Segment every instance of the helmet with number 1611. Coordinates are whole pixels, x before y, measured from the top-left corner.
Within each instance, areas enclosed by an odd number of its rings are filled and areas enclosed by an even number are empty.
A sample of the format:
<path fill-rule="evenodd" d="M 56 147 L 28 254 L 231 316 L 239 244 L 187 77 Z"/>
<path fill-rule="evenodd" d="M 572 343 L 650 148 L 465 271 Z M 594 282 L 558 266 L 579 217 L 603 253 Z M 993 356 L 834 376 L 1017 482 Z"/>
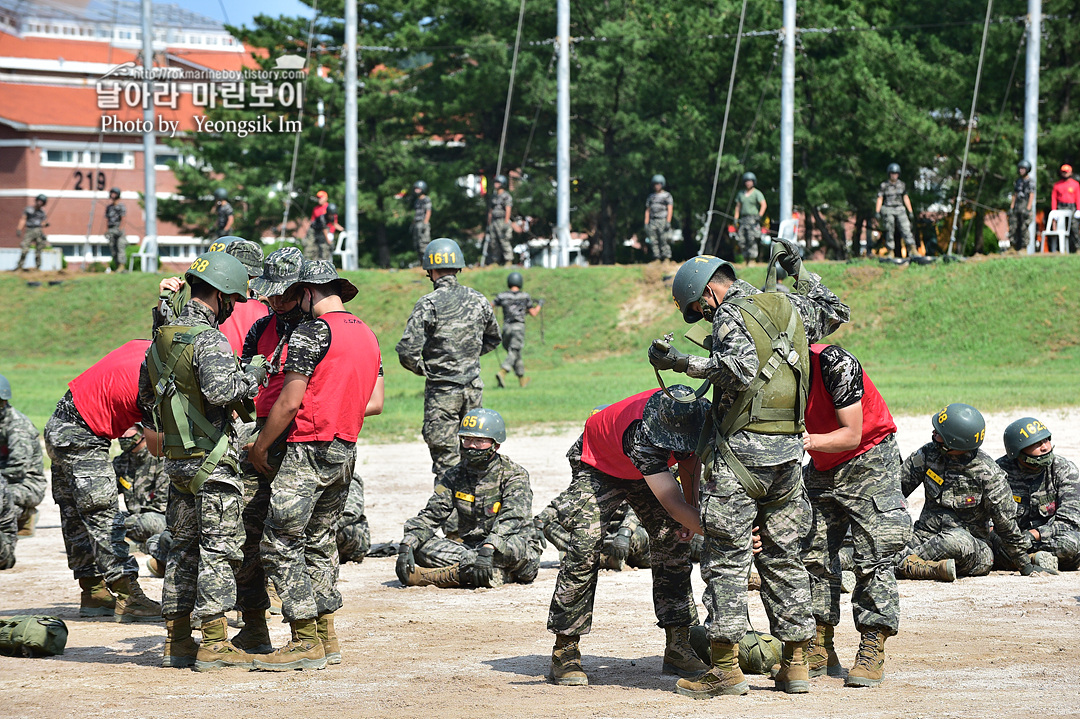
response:
<path fill-rule="evenodd" d="M 447 238 L 438 238 L 429 243 L 422 259 L 422 266 L 423 270 L 442 269 L 461 269 L 465 267 L 464 257 L 459 246 L 454 240 Z"/>
<path fill-rule="evenodd" d="M 505 422 L 499 412 L 486 408 L 478 408 L 470 411 L 464 416 L 459 426 L 458 437 L 474 437 L 489 438 L 497 444 L 502 444 L 506 438 Z"/>
<path fill-rule="evenodd" d="M 985 420 L 979 411 L 972 406 L 962 403 L 952 403 L 934 415 L 932 421 L 933 427 L 941 437 L 946 450 L 970 452 L 978 449 L 982 444 L 985 438 Z"/>

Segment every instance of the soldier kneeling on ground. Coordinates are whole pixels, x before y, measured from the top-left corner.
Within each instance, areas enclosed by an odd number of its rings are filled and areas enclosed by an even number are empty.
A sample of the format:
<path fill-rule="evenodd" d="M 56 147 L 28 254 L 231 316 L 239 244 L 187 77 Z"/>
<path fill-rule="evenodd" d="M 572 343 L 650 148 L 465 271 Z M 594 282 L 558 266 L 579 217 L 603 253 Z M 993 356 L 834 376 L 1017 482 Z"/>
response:
<path fill-rule="evenodd" d="M 991 522 L 1000 541 L 1001 550 L 1023 575 L 1055 573 L 1058 571 L 1033 564 L 1027 554 L 1028 542 L 1017 524 L 1015 506 L 1005 472 L 984 452 L 978 450 L 985 437 L 985 421 L 977 409 L 967 404 L 952 403 L 934 415 L 932 440 L 903 461 L 900 473 L 903 495 L 908 496 L 921 484 L 924 490 L 925 502 L 910 542 L 893 558 L 899 577 L 909 579 L 933 579 L 953 582 L 957 576 L 979 576 L 988 574 L 994 563 L 989 526 Z"/>
<path fill-rule="evenodd" d="M 111 460 L 119 489 L 123 496 L 126 512 L 124 523 L 128 542 L 145 551 L 145 543 L 149 538 L 166 530 L 166 514 L 169 485 L 169 480 L 163 469 L 163 461 L 150 455 L 141 425 L 136 424 L 117 439 L 122 453 Z M 163 567 L 150 555 L 148 564 L 152 576 L 163 576 Z"/>
<path fill-rule="evenodd" d="M 396 572 L 399 580 L 406 586 L 436 585 L 442 587 L 496 587 L 507 581 L 531 583 L 538 573 L 541 549 L 539 536 L 531 520 L 533 495 L 527 470 L 497 452 L 506 437 L 505 424 L 500 414 L 492 409 L 480 408 L 467 412 L 459 426 L 461 463 L 445 471 L 437 481 L 434 493 L 420 513 L 406 522 L 404 537 L 399 545 Z M 457 541 L 438 536 L 436 532 L 456 508 L 459 518 Z"/>
<path fill-rule="evenodd" d="M 1026 416 L 1010 424 L 1003 433 L 1006 455 L 997 460 L 998 466 L 1006 473 L 1014 501 L 1017 505 L 1017 522 L 1021 530 L 1030 535 L 1029 557 L 1034 564 L 1049 568 L 1075 570 L 1080 559 L 1080 475 L 1074 463 L 1054 454 L 1050 430 L 1040 421 Z M 995 531 L 991 536 L 995 557 L 995 568 L 1014 570 L 1018 568 L 1008 555 Z"/>
<path fill-rule="evenodd" d="M 362 478 L 354 468 L 342 515 L 336 527 L 336 540 L 340 563 L 353 562 L 362 563 L 371 547 L 371 536 L 369 524 L 365 514 L 364 487 Z"/>

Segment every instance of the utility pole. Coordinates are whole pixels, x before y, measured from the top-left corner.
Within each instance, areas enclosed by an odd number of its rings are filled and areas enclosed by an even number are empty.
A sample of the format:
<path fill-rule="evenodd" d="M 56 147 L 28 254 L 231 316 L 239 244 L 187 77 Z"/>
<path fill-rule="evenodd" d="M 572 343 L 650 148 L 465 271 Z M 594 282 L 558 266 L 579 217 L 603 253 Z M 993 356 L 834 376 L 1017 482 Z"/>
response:
<path fill-rule="evenodd" d="M 570 80 L 569 41 L 570 0 L 558 0 L 557 9 L 557 44 L 558 52 L 557 75 L 557 219 L 556 231 L 558 250 L 558 266 L 565 266 L 569 265 L 570 199 L 570 101 L 569 84 Z"/>
<path fill-rule="evenodd" d="M 143 133 L 145 227 L 143 251 L 150 256 L 144 259 L 143 272 L 158 272 L 157 249 L 156 199 L 155 114 L 152 102 L 145 102 L 144 116 L 145 126 L 148 130 Z M 143 69 L 143 93 L 153 92 L 153 28 L 151 0 L 141 0 L 141 9 Z"/>
<path fill-rule="evenodd" d="M 1024 136 L 1023 157 L 1031 163 L 1030 176 L 1037 189 L 1039 71 L 1041 44 L 1041 0 L 1028 0 L 1028 15 L 1026 61 L 1024 119 Z M 1036 227 L 1034 220 L 1037 197 L 1037 191 L 1033 191 L 1032 220 L 1029 224 L 1028 233 L 1028 253 L 1035 253 Z"/>
<path fill-rule="evenodd" d="M 357 37 L 358 17 L 357 0 L 345 0 L 345 50 L 347 57 L 345 79 L 345 221 L 347 236 L 347 247 L 348 253 L 343 260 L 343 270 L 353 271 L 358 269 L 358 218 L 357 195 L 358 173 L 358 127 L 357 66 L 358 60 Z"/>
<path fill-rule="evenodd" d="M 781 101 L 782 105 L 780 163 L 780 222 L 792 218 L 793 202 L 793 155 L 795 44 L 796 20 L 796 0 L 783 0 L 783 40 Z"/>

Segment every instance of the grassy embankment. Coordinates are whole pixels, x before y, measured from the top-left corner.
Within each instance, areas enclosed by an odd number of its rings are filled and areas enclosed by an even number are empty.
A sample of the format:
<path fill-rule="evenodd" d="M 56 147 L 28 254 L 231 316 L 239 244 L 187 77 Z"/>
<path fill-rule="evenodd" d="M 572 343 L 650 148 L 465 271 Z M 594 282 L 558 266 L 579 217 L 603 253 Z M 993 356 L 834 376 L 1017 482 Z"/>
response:
<path fill-rule="evenodd" d="M 951 401 L 965 401 L 987 410 L 1017 407 L 1059 407 L 1078 403 L 1080 322 L 1080 257 L 998 258 L 944 266 L 898 268 L 871 263 L 811 265 L 852 308 L 852 322 L 831 338 L 857 354 L 895 413 L 929 412 Z M 545 299 L 545 344 L 540 343 L 540 318 L 530 318 L 525 358 L 531 386 L 496 389 L 493 377 L 502 353 L 483 357 L 486 404 L 502 412 L 511 428 L 582 421 L 593 406 L 611 402 L 656 384 L 644 354 L 650 340 L 672 330 L 680 337 L 684 327 L 656 265 L 525 271 L 526 290 Z M 14 403 L 42 427 L 71 378 L 124 341 L 149 334 L 149 307 L 155 298 L 157 277 L 138 275 L 75 275 L 59 286 L 30 287 L 14 274 L 0 278 L 0 371 L 14 384 Z M 418 271 L 366 271 L 350 275 L 361 294 L 349 307 L 371 325 L 381 341 L 386 371 L 386 413 L 367 422 L 364 435 L 375 438 L 418 437 L 422 410 L 423 380 L 401 369 L 393 349 L 415 300 L 430 289 L 429 282 Z M 466 271 L 462 281 L 492 297 L 505 286 L 505 269 Z M 756 267 L 739 273 L 753 283 L 763 282 L 764 268 Z M 681 349 L 695 349 L 680 338 Z"/>

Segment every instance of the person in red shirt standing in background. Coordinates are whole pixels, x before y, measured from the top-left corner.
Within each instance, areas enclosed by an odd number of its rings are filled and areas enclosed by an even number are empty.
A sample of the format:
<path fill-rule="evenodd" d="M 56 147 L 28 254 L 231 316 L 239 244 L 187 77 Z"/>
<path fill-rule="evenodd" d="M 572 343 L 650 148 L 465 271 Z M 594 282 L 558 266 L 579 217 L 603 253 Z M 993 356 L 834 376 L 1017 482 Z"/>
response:
<path fill-rule="evenodd" d="M 1073 169 L 1070 164 L 1063 164 L 1060 168 L 1061 179 L 1054 184 L 1051 195 L 1051 211 L 1058 210 L 1070 210 L 1075 212 L 1080 202 L 1080 183 L 1072 177 Z M 1078 248 L 1078 234 L 1080 230 L 1077 218 L 1073 217 L 1070 221 L 1069 244 L 1068 252 L 1076 252 Z"/>
<path fill-rule="evenodd" d="M 317 203 L 313 209 L 305 236 L 302 242 L 304 255 L 307 260 L 332 260 L 332 250 L 326 232 L 330 218 L 328 214 L 328 194 L 321 190 L 315 194 Z"/>
<path fill-rule="evenodd" d="M 61 525 L 69 567 L 82 588 L 80 616 L 114 616 L 117 622 L 162 621 L 160 604 L 146 597 L 138 583 L 138 563 L 130 554 L 125 537 L 125 526 L 119 510 L 116 478 L 109 456 L 112 440 L 121 437 L 134 423 L 150 420 L 142 415 L 137 401 L 140 367 L 150 344 L 149 340 L 132 340 L 107 355 L 69 383 L 69 390 L 59 402 L 44 431 L 46 449 L 52 461 L 52 492 L 61 512 Z M 152 452 L 157 454 L 161 436 L 147 427 L 144 435 Z"/>
<path fill-rule="evenodd" d="M 833 647 L 833 635 L 840 618 L 841 569 L 839 553 L 849 528 L 853 536 L 856 583 L 852 598 L 855 625 L 862 636 L 855 662 L 844 685 L 858 687 L 879 685 L 884 675 L 884 641 L 897 633 L 899 621 L 899 599 L 892 557 L 904 547 L 913 527 L 903 501 L 899 474 L 901 459 L 894 437 L 897 428 L 885 402 L 853 354 L 836 345 L 811 344 L 811 374 L 803 443 L 812 460 L 804 468 L 805 485 L 813 512 L 813 524 L 804 545 L 803 559 L 810 574 L 812 607 L 817 627 L 808 655 L 810 675 L 842 676 L 842 668 Z"/>

